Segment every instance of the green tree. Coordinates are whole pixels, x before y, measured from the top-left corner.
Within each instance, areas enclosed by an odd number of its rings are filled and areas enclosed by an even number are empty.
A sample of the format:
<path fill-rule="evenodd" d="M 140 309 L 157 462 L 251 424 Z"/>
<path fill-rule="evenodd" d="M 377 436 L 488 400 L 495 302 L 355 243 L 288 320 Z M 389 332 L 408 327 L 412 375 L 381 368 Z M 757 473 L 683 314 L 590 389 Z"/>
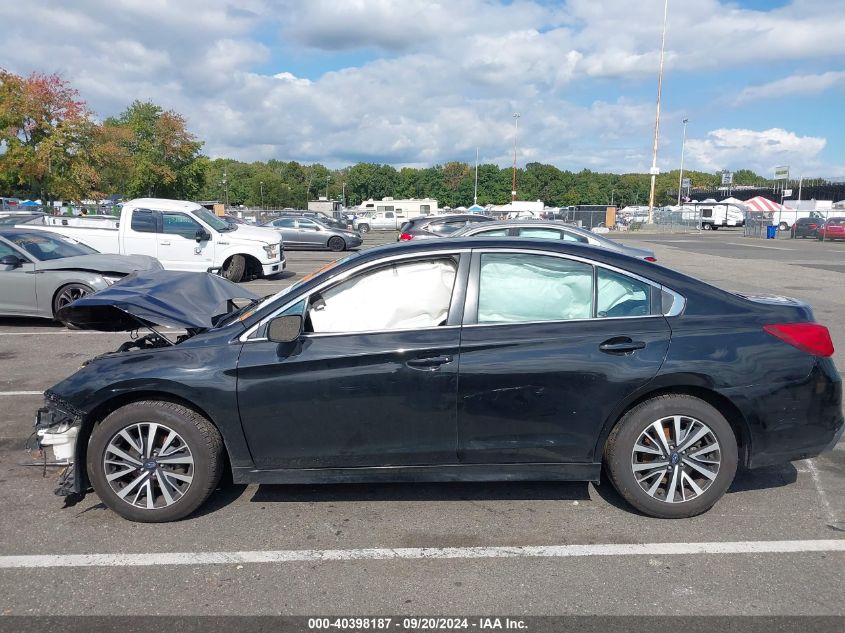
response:
<path fill-rule="evenodd" d="M 208 163 L 200 158 L 201 143 L 187 128 L 184 118 L 174 111 L 168 111 L 150 102 L 135 101 L 117 117 L 107 119 L 103 124 L 105 128 L 115 128 L 114 135 L 123 134 L 122 146 L 130 160 L 130 168 L 109 184 L 114 190 L 128 197 L 151 196 L 194 199 L 200 192 L 205 180 L 204 171 Z"/>

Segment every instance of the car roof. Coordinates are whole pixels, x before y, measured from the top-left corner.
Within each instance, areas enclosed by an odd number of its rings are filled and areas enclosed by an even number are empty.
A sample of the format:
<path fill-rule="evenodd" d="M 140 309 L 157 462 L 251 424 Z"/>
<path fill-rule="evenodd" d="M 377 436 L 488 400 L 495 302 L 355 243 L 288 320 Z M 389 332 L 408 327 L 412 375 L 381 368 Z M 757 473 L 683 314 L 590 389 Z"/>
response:
<path fill-rule="evenodd" d="M 483 218 L 488 221 L 490 217 L 481 214 L 459 213 L 453 214 L 423 215 L 407 219 L 410 222 L 416 222 L 442 220 L 455 220 L 468 219 Z"/>

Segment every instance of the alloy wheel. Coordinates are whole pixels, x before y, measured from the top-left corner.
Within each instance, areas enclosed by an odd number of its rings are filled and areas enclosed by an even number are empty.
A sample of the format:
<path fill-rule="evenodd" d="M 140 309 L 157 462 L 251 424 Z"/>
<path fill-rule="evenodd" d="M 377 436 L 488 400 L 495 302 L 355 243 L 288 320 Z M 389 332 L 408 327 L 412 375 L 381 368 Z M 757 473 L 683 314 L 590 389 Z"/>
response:
<path fill-rule="evenodd" d="M 144 422 L 131 425 L 121 430 L 110 439 L 105 450 L 103 462 L 105 478 L 116 495 L 130 505 L 145 509 L 155 509 L 169 506 L 178 501 L 187 491 L 193 481 L 194 461 L 190 448 L 179 434 L 165 425 L 151 422 Z"/>
<path fill-rule="evenodd" d="M 674 415 L 662 418 L 649 425 L 639 436 L 632 451 L 631 466 L 636 481 L 647 494 L 656 499 L 668 503 L 680 503 L 692 500 L 706 492 L 718 475 L 721 464 L 721 450 L 718 440 L 712 430 L 700 420 L 689 416 Z"/>
<path fill-rule="evenodd" d="M 60 309 L 79 299 L 88 295 L 90 290 L 80 285 L 72 285 L 64 288 L 59 294 L 56 299 L 56 308 Z"/>

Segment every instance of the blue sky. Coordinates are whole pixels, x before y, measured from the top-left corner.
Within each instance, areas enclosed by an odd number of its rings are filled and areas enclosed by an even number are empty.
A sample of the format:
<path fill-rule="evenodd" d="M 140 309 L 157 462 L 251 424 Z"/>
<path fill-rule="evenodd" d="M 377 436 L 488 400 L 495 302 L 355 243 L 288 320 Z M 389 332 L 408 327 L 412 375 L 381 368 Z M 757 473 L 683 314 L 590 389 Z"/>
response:
<path fill-rule="evenodd" d="M 576 170 L 648 171 L 650 162 L 663 1 L 417 0 L 82 0 L 65 4 L 38 0 L 0 6 L 3 24 L 28 24 L 27 28 L 8 31 L 3 64 L 15 73 L 59 72 L 72 82 L 100 117 L 114 115 L 135 99 L 149 100 L 182 113 L 210 155 L 252 160 L 273 158 L 339 165 L 363 159 L 400 165 L 430 165 L 452 160 L 472 161 L 478 146 L 484 161 L 509 164 L 514 133 L 512 112 L 520 111 L 519 162 L 541 161 Z M 661 169 L 674 169 L 679 161 L 682 119 L 688 117 L 688 166 L 706 170 L 752 168 L 767 175 L 775 165 L 790 164 L 794 175 L 845 176 L 844 132 L 838 112 L 845 88 L 845 0 L 744 1 L 670 0 L 659 158 Z"/>

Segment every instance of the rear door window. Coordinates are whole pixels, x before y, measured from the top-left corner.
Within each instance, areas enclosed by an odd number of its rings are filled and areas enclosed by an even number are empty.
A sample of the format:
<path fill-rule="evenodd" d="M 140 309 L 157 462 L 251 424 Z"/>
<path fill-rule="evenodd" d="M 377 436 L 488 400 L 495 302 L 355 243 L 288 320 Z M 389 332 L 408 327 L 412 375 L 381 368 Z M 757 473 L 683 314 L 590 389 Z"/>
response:
<path fill-rule="evenodd" d="M 552 256 L 515 253 L 482 253 L 481 258 L 477 323 L 509 323 L 587 319 L 593 315 L 593 265 Z"/>
<path fill-rule="evenodd" d="M 651 286 L 639 280 L 599 267 L 597 275 L 597 316 L 601 318 L 647 316 L 651 313 Z"/>
<path fill-rule="evenodd" d="M 132 212 L 131 221 L 131 230 L 136 232 L 157 233 L 157 226 L 156 215 L 153 211 L 144 209 L 136 209 Z"/>

